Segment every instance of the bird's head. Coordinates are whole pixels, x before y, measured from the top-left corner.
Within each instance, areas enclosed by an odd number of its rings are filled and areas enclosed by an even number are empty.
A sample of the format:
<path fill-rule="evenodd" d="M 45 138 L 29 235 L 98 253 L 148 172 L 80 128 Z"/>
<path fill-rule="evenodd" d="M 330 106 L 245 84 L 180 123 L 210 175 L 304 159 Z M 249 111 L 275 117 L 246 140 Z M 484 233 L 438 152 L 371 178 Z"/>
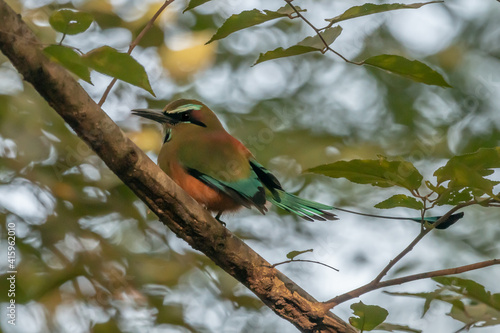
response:
<path fill-rule="evenodd" d="M 136 109 L 132 110 L 132 114 L 159 122 L 167 132 L 167 136 L 164 141 L 167 141 L 171 132 L 175 130 L 176 132 L 183 131 L 192 131 L 217 130 L 223 127 L 214 112 L 205 105 L 199 101 L 191 99 L 179 99 L 167 104 L 163 110 L 145 109 Z"/>

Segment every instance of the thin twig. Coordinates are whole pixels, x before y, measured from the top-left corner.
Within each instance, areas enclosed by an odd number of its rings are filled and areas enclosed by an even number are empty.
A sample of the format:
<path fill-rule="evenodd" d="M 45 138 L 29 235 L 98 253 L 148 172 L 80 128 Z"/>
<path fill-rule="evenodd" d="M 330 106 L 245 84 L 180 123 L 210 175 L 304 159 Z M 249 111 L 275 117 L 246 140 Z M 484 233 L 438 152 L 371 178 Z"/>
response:
<path fill-rule="evenodd" d="M 346 58 L 338 52 L 332 49 L 329 45 L 325 40 L 321 34 L 321 29 L 316 28 L 313 24 L 302 15 L 291 2 L 294 0 L 285 0 L 290 7 L 294 10 L 298 17 L 299 17 L 314 30 L 324 45 L 326 50 L 328 50 L 332 52 L 341 58 L 346 62 L 352 64 L 358 65 L 362 65 L 363 63 L 354 62 Z"/>
<path fill-rule="evenodd" d="M 323 303 L 326 306 L 330 309 L 339 304 L 351 299 L 356 298 L 368 292 L 385 287 L 397 285 L 422 279 L 456 274 L 500 264 L 500 259 L 493 259 L 468 265 L 452 268 L 439 270 L 416 274 L 384 281 L 380 282 L 375 285 L 369 284 L 343 294 Z"/>
<path fill-rule="evenodd" d="M 427 209 L 427 204 L 426 200 L 423 200 L 423 209 L 421 209 L 421 217 L 423 222 L 424 216 L 425 214 L 428 208 Z M 423 232 L 425 228 L 425 227 L 424 223 L 421 223 L 421 232 Z"/>
<path fill-rule="evenodd" d="M 304 262 L 313 263 L 317 264 L 322 265 L 338 272 L 339 270 L 331 266 L 321 262 L 317 261 L 302 259 L 292 259 L 285 261 L 281 262 L 271 265 L 271 268 L 273 268 L 279 265 L 295 262 Z"/>
<path fill-rule="evenodd" d="M 167 0 L 158 10 L 152 17 L 136 38 L 130 45 L 127 53 L 130 54 L 144 36 L 152 27 L 154 23 L 159 16 L 165 9 L 169 5 L 175 0 Z M 114 78 L 113 79 L 108 86 L 105 91 L 98 104 L 99 106 L 103 105 L 107 97 L 117 80 L 118 79 Z"/>

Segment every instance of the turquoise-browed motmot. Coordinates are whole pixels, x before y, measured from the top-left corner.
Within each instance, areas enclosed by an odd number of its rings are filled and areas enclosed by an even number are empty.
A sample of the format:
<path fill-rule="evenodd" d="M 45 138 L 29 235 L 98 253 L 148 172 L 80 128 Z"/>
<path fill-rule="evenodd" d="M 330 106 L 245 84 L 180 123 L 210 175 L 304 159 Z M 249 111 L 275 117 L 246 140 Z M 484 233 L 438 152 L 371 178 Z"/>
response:
<path fill-rule="evenodd" d="M 424 220 L 431 224 L 439 220 L 441 216 L 410 218 L 381 216 L 359 213 L 303 199 L 286 192 L 274 175 L 257 162 L 252 154 L 244 145 L 225 130 L 213 111 L 199 101 L 190 99 L 180 99 L 170 103 L 162 110 L 140 109 L 132 110 L 134 114 L 161 123 L 165 131 L 164 141 L 158 157 L 158 164 L 171 178 L 191 196 L 210 211 L 217 213 L 217 220 L 223 212 L 234 211 L 242 207 L 256 207 L 263 215 L 267 210 L 266 205 L 267 201 L 306 220 L 337 220 L 336 215 L 326 211 L 335 209 L 352 213 L 373 217 L 421 222 Z M 445 229 L 464 216 L 462 212 L 450 216 L 436 227 L 439 229 Z"/>
<path fill-rule="evenodd" d="M 267 201 L 306 220 L 334 220 L 337 216 L 327 211 L 333 207 L 300 198 L 283 190 L 281 184 L 270 172 L 257 162 L 252 154 L 245 146 L 226 131 L 213 111 L 197 100 L 180 99 L 170 103 L 161 111 L 146 109 L 133 110 L 134 114 L 163 124 L 165 132 L 164 142 L 158 157 L 158 164 L 171 178 L 191 196 L 210 211 L 216 212 L 218 218 L 224 212 L 236 210 L 241 207 L 256 207 L 262 214 L 267 211 L 266 205 Z"/>

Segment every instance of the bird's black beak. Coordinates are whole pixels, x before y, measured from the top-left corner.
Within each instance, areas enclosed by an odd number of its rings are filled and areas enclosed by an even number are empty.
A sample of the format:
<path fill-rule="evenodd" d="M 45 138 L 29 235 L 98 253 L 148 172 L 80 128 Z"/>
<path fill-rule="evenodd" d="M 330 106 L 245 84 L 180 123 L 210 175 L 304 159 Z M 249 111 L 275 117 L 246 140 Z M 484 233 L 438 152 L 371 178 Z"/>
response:
<path fill-rule="evenodd" d="M 174 125 L 175 124 L 179 121 L 169 116 L 162 111 L 161 110 L 147 109 L 133 109 L 131 114 L 142 117 L 164 124 L 166 123 Z"/>

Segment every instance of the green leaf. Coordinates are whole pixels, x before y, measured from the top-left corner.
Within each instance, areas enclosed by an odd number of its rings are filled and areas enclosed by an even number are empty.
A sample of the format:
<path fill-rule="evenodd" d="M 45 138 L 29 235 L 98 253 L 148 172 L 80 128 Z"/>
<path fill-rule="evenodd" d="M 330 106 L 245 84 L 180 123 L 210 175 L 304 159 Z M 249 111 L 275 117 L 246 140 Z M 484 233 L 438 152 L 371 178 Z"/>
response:
<path fill-rule="evenodd" d="M 421 333 L 422 331 L 420 330 L 411 328 L 407 326 L 395 324 L 387 323 L 383 323 L 374 328 L 377 330 L 387 331 L 389 332 L 400 331 L 414 333 Z"/>
<path fill-rule="evenodd" d="M 292 56 L 299 55 L 311 52 L 323 51 L 326 47 L 317 34 L 316 36 L 307 37 L 296 45 L 290 47 L 286 49 L 280 47 L 274 50 L 267 52 L 263 54 L 261 53 L 258 58 L 254 65 L 258 64 L 262 62 L 279 58 L 287 57 Z M 324 30 L 326 31 L 321 32 L 321 35 L 327 44 L 329 45 L 335 41 L 342 31 L 342 28 L 339 26 L 329 28 Z"/>
<path fill-rule="evenodd" d="M 437 178 L 438 183 L 442 183 L 449 180 L 448 188 L 457 191 L 466 188 L 471 189 L 461 193 L 463 197 L 472 190 L 474 194 L 479 196 L 485 193 L 494 196 L 493 192 L 493 188 L 498 182 L 483 178 L 492 174 L 495 168 L 500 168 L 500 147 L 494 148 L 481 148 L 476 152 L 469 154 L 454 156 L 448 161 L 446 165 L 436 170 L 434 174 Z"/>
<path fill-rule="evenodd" d="M 384 54 L 382 55 L 374 56 L 367 59 L 361 63 L 364 64 L 376 67 L 418 82 L 430 85 L 434 85 L 444 87 L 451 87 L 440 74 L 433 70 L 428 66 L 416 60 L 412 61 L 397 55 L 392 55 Z"/>
<path fill-rule="evenodd" d="M 419 201 L 412 197 L 409 197 L 403 194 L 398 194 L 391 197 L 390 198 L 379 203 L 374 206 L 375 208 L 384 209 L 388 209 L 396 207 L 403 207 L 412 209 L 419 210 L 423 209 L 423 203 Z"/>
<path fill-rule="evenodd" d="M 484 286 L 472 280 L 446 276 L 444 277 L 435 277 L 434 280 L 441 284 L 450 291 L 459 294 L 464 299 L 471 300 L 467 303 L 461 302 L 449 302 L 454 305 L 448 315 L 455 319 L 460 321 L 468 325 L 473 325 L 480 327 L 496 325 L 500 325 L 500 294 L 492 294 L 488 291 L 486 291 Z"/>
<path fill-rule="evenodd" d="M 45 53 L 57 61 L 63 66 L 83 80 L 91 84 L 92 84 L 90 75 L 90 71 L 88 67 L 84 62 L 80 54 L 75 51 L 71 48 L 65 46 L 59 45 L 51 45 L 43 49 Z"/>
<path fill-rule="evenodd" d="M 191 10 L 211 0 L 191 0 L 188 5 L 183 11 L 183 13 L 184 13 L 189 10 Z"/>
<path fill-rule="evenodd" d="M 292 260 L 299 255 L 309 252 L 313 252 L 313 249 L 309 249 L 307 250 L 299 251 L 295 250 L 290 252 L 286 255 L 287 258 Z"/>
<path fill-rule="evenodd" d="M 397 3 L 391 4 L 377 4 L 367 3 L 363 5 L 359 6 L 355 6 L 350 8 L 342 14 L 333 18 L 325 20 L 333 24 L 341 21 L 363 16 L 373 14 L 389 11 L 401 9 L 414 9 L 419 8 L 425 5 L 435 3 L 441 3 L 444 1 L 432 1 L 424 3 L 402 4 Z"/>
<path fill-rule="evenodd" d="M 259 54 L 259 57 L 255 63 L 254 66 L 265 61 L 286 57 L 304 54 L 306 53 L 319 51 L 317 48 L 306 46 L 295 45 L 286 49 L 280 47 L 274 50 Z"/>
<path fill-rule="evenodd" d="M 332 44 L 341 33 L 342 29 L 339 25 L 334 27 L 330 27 L 319 33 L 323 39 L 322 40 L 318 35 L 307 37 L 303 40 L 296 45 L 298 45 L 311 47 L 315 48 L 319 50 L 323 50 L 326 48 L 324 41 L 328 45 Z"/>
<path fill-rule="evenodd" d="M 86 64 L 90 67 L 99 72 L 113 77 L 144 89 L 155 96 L 150 85 L 148 77 L 143 66 L 136 61 L 133 57 L 126 53 L 120 53 L 115 49 L 108 46 L 104 46 L 93 50 L 86 54 L 83 58 Z"/>
<path fill-rule="evenodd" d="M 476 301 L 483 303 L 497 310 L 500 310 L 500 294 L 491 294 L 490 292 L 486 291 L 484 286 L 472 280 L 455 277 L 445 276 L 432 278 L 433 280 L 447 287 L 451 290 Z"/>
<path fill-rule="evenodd" d="M 423 177 L 413 165 L 413 164 L 407 161 L 388 161 L 384 156 L 376 160 L 362 160 L 358 159 L 349 161 L 340 161 L 323 165 L 306 170 L 306 172 L 311 172 L 328 176 L 334 178 L 345 178 L 353 182 L 361 184 L 370 184 L 373 186 L 385 187 L 400 186 L 410 190 L 415 190 L 420 187 Z"/>
<path fill-rule="evenodd" d="M 62 9 L 55 12 L 50 16 L 49 21 L 50 24 L 55 30 L 64 34 L 73 35 L 86 31 L 94 20 L 91 14 L 83 12 L 67 9 Z"/>
<path fill-rule="evenodd" d="M 372 330 L 382 323 L 386 318 L 388 314 L 387 310 L 381 307 L 374 305 L 366 305 L 361 302 L 352 304 L 350 308 L 352 308 L 354 315 L 358 317 L 350 317 L 349 321 L 354 327 L 364 331 L 368 331 Z"/>
<path fill-rule="evenodd" d="M 445 205 L 455 205 L 472 200 L 474 196 L 473 193 L 473 189 L 469 188 L 458 189 L 454 188 L 448 188 L 441 194 L 440 194 L 435 203 L 440 206 Z"/>
<path fill-rule="evenodd" d="M 437 194 L 438 194 L 438 198 L 436 200 L 436 204 L 440 206 L 445 205 L 457 205 L 461 203 L 469 201 L 473 199 L 473 189 L 469 188 L 448 188 L 441 185 L 433 185 L 430 181 L 425 181 L 428 188 Z"/>
<path fill-rule="evenodd" d="M 429 309 L 431 304 L 433 300 L 450 301 L 457 299 L 453 296 L 449 295 L 440 295 L 444 288 L 439 288 L 432 292 L 411 293 L 403 292 L 384 292 L 390 295 L 397 296 L 405 296 L 416 297 L 425 299 L 422 316 L 423 317 Z"/>
<path fill-rule="evenodd" d="M 217 31 L 207 43 L 207 44 L 220 39 L 224 38 L 233 33 L 240 30 L 266 22 L 274 19 L 291 16 L 295 12 L 288 4 L 275 11 L 266 10 L 262 11 L 256 9 L 245 11 L 239 14 L 235 14 L 228 18 Z M 299 7 L 294 7 L 300 12 L 305 12 Z"/>
<path fill-rule="evenodd" d="M 446 188 L 442 186 L 432 184 L 431 182 L 426 180 L 425 183 L 428 188 L 432 191 L 438 194 L 439 195 L 445 192 L 446 190 Z"/>
<path fill-rule="evenodd" d="M 454 319 L 460 321 L 465 324 L 466 327 L 484 327 L 491 326 L 500 325 L 500 311 L 494 309 L 484 304 L 480 303 L 478 304 L 471 304 L 460 306 L 458 304 L 454 304 L 450 312 L 448 315 Z"/>
<path fill-rule="evenodd" d="M 484 286 L 472 280 L 464 279 L 456 277 L 444 276 L 432 278 L 433 280 L 441 284 L 436 290 L 430 293 L 386 293 L 397 296 L 410 296 L 424 298 L 426 301 L 424 307 L 424 315 L 430 307 L 430 303 L 434 300 L 439 300 L 452 305 L 449 316 L 464 323 L 468 328 L 473 324 L 475 328 L 500 324 L 500 293 L 493 294 L 485 290 Z"/>

